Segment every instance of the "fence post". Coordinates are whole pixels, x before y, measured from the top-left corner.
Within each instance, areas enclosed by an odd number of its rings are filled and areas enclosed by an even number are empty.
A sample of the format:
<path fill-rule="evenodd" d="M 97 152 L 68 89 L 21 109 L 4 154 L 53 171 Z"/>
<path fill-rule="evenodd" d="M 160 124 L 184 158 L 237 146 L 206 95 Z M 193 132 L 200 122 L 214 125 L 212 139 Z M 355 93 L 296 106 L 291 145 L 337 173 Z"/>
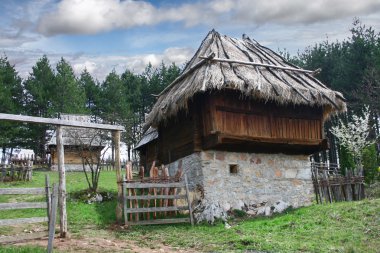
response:
<path fill-rule="evenodd" d="M 64 147 L 62 133 L 62 126 L 58 125 L 57 124 L 56 135 L 57 150 L 58 156 L 58 160 L 59 182 L 59 188 L 58 193 L 59 197 L 60 217 L 60 236 L 65 239 L 67 232 L 67 223 L 66 202 L 66 180 L 65 176 L 64 155 Z"/>
<path fill-rule="evenodd" d="M 53 250 L 53 244 L 55 233 L 56 214 L 57 212 L 58 193 L 58 190 L 55 184 L 53 184 L 53 192 L 51 200 L 51 211 L 49 221 L 49 228 L 48 247 L 48 253 L 51 253 Z"/>
<path fill-rule="evenodd" d="M 122 224 L 123 208 L 122 195 L 123 197 L 122 186 L 121 170 L 120 163 L 120 131 L 112 131 L 112 135 L 115 147 L 115 161 L 116 175 L 118 191 L 117 203 L 116 212 L 116 219 L 118 224 Z"/>
<path fill-rule="evenodd" d="M 47 208 L 48 223 L 50 227 L 51 215 L 51 196 L 50 183 L 50 179 L 48 174 L 46 174 L 45 177 L 45 190 L 46 194 Z"/>
<path fill-rule="evenodd" d="M 191 204 L 189 194 L 188 182 L 186 172 L 184 175 L 185 185 L 186 191 L 187 203 L 188 201 L 189 214 L 192 227 L 194 225 L 193 216 Z"/>

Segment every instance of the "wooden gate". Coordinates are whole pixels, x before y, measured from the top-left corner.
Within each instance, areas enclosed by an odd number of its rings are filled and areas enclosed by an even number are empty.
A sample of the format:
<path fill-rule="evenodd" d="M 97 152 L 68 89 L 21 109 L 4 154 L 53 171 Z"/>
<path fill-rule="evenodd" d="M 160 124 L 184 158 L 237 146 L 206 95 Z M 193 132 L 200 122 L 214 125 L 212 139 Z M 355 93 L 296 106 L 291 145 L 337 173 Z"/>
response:
<path fill-rule="evenodd" d="M 144 178 L 144 169 L 140 168 L 140 179 L 136 180 L 132 180 L 132 166 L 127 163 L 127 174 L 124 181 L 122 182 L 123 190 L 124 221 L 126 225 L 137 225 L 160 224 L 178 223 L 189 222 L 193 225 L 193 221 L 191 203 L 189 197 L 189 192 L 186 174 L 182 176 L 182 170 L 180 169 L 174 177 L 169 177 L 167 168 L 162 168 L 162 174 L 160 178 L 158 175 L 158 168 L 153 165 L 151 171 L 150 170 L 151 177 L 147 178 Z M 177 217 L 178 211 L 188 210 L 190 216 L 183 218 Z M 176 202 L 181 200 L 187 203 L 179 207 Z"/>
<path fill-rule="evenodd" d="M 351 170 L 346 170 L 343 176 L 338 165 L 330 163 L 316 163 L 312 162 L 312 178 L 317 201 L 318 203 L 346 201 L 360 200 L 365 198 L 364 187 L 364 179 L 362 171 L 358 170 L 353 171 Z"/>
<path fill-rule="evenodd" d="M 48 222 L 48 231 L 29 234 L 18 236 L 17 235 L 0 237 L 0 244 L 40 238 L 48 236 L 48 252 L 52 252 L 55 229 L 56 216 L 58 197 L 58 187 L 54 184 L 52 190 L 49 183 L 49 178 L 46 174 L 45 183 L 45 188 L 0 188 L 0 195 L 43 195 L 47 198 L 45 202 L 20 202 L 4 203 L 0 203 L 0 210 L 32 209 L 39 208 L 46 209 L 47 216 L 41 217 L 22 218 L 10 219 L 0 219 L 0 226 L 9 226 L 21 224 L 31 223 Z"/>

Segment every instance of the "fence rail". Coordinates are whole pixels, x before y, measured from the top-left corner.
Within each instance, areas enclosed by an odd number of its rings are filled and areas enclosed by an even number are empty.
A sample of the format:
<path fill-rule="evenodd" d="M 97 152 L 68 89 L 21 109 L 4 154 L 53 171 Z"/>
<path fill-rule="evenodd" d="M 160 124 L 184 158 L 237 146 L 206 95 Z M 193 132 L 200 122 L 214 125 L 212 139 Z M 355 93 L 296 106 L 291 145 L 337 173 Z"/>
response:
<path fill-rule="evenodd" d="M 0 182 L 8 181 L 12 181 L 16 180 L 21 181 L 21 180 L 28 181 L 32 180 L 32 178 L 33 162 L 29 161 L 28 163 L 19 165 L 13 163 L 9 165 L 5 164 L 0 164 Z"/>
<path fill-rule="evenodd" d="M 124 220 L 126 225 L 137 225 L 160 224 L 180 223 L 189 222 L 193 225 L 193 219 L 186 174 L 182 178 L 182 170 L 178 170 L 176 175 L 173 177 L 169 177 L 167 168 L 162 168 L 160 177 L 158 168 L 153 165 L 150 174 L 150 178 L 144 178 L 144 170 L 140 171 L 140 179 L 136 180 L 132 180 L 132 169 L 130 164 L 126 167 L 127 175 L 122 183 L 123 195 L 122 199 L 124 212 Z M 189 212 L 189 217 L 184 218 L 175 217 L 178 211 L 183 211 L 186 210 Z M 177 201 L 183 200 L 182 205 L 177 205 Z M 186 193 L 181 193 L 182 189 Z"/>
<path fill-rule="evenodd" d="M 48 231 L 41 232 L 32 234 L 20 235 L 4 236 L 0 237 L 0 244 L 40 238 L 48 236 L 48 252 L 52 252 L 53 246 L 53 242 L 55 231 L 56 214 L 58 198 L 58 189 L 56 185 L 53 185 L 53 192 L 51 189 L 48 175 L 46 175 L 45 182 L 45 188 L 0 188 L 0 195 L 45 195 L 46 199 L 46 202 L 20 202 L 4 203 L 0 203 L 0 210 L 14 210 L 18 209 L 41 208 L 46 209 L 47 216 L 41 217 L 20 218 L 8 219 L 0 219 L 0 226 L 10 226 L 22 224 L 37 223 L 44 222 L 48 222 Z"/>
<path fill-rule="evenodd" d="M 312 162 L 312 177 L 317 203 L 329 203 L 343 201 L 351 201 L 365 199 L 364 184 L 364 179 L 362 170 L 346 170 L 343 176 L 341 170 L 337 164 L 327 163 L 318 163 Z"/>

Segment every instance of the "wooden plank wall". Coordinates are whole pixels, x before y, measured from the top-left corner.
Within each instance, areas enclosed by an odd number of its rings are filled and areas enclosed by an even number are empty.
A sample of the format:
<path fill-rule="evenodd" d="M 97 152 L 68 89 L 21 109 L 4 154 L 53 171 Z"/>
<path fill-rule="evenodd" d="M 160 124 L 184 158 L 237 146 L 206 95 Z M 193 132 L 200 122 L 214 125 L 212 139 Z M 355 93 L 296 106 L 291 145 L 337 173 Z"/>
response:
<path fill-rule="evenodd" d="M 203 111 L 203 135 L 205 136 L 217 132 L 238 136 L 263 137 L 277 139 L 318 140 L 322 139 L 322 108 L 312 108 L 304 106 L 281 106 L 271 102 L 264 103 L 250 100 L 239 97 L 239 94 L 229 93 L 218 93 L 213 96 L 210 96 L 207 105 L 209 109 Z"/>
<path fill-rule="evenodd" d="M 166 164 L 173 162 L 182 157 L 192 154 L 196 150 L 201 150 L 201 129 L 199 125 L 199 117 L 193 113 L 194 109 L 192 107 L 188 113 L 180 112 L 176 117 L 169 120 L 167 124 L 159 126 L 158 156 L 159 162 Z"/>
<path fill-rule="evenodd" d="M 64 159 L 65 164 L 82 164 L 82 159 L 79 153 L 80 152 L 79 149 L 75 149 L 67 150 L 65 148 L 65 161 Z M 97 161 L 97 157 L 101 155 L 100 154 L 101 150 L 95 150 L 91 151 L 84 151 L 84 155 L 87 155 L 89 158 L 92 154 L 92 156 L 96 163 Z M 58 164 L 57 153 L 56 155 L 56 150 L 51 150 L 52 158 L 52 163 L 53 165 Z"/>

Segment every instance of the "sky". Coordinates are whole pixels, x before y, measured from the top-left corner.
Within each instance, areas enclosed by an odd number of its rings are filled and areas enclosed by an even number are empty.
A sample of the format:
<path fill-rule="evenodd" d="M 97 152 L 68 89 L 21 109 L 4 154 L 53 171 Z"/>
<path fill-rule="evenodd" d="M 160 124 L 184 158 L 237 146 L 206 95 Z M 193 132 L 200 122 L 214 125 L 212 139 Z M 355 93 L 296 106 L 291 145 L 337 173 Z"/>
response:
<path fill-rule="evenodd" d="M 372 26 L 378 33 L 380 29 L 380 0 L 374 0 L 211 0 L 207 1 L 197 0 L 143 0 L 139 1 L 121 0 L 0 0 L 0 56 L 7 56 L 22 78 L 27 78 L 37 60 L 47 54 L 53 69 L 61 57 L 69 61 L 77 75 L 86 68 L 94 77 L 101 81 L 114 69 L 118 74 L 128 69 L 136 73 L 142 73 L 149 62 L 156 67 L 162 62 L 169 64 L 173 62 L 180 66 L 190 59 L 204 38 L 211 29 L 232 37 L 239 38 L 244 34 L 275 51 L 286 49 L 293 55 L 309 46 L 322 41 L 342 41 L 350 36 L 349 30 L 355 17 L 360 19 L 367 26 Z"/>

